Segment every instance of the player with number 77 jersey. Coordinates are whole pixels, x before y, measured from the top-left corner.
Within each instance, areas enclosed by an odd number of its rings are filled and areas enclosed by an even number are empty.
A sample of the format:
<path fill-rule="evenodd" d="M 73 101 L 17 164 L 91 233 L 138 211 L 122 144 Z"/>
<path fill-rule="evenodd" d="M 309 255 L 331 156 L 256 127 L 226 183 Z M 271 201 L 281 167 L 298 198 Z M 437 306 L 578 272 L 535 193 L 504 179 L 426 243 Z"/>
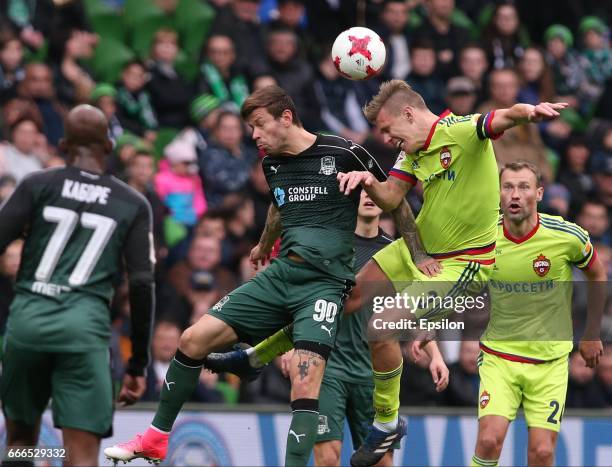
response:
<path fill-rule="evenodd" d="M 108 352 L 111 330 L 110 304 L 114 291 L 113 286 L 125 263 L 129 282 L 132 326 L 132 356 L 128 364 L 120 401 L 132 404 L 144 391 L 144 373 L 149 361 L 149 339 L 154 303 L 154 255 L 151 230 L 152 216 L 148 202 L 132 188 L 115 178 L 104 174 L 105 158 L 113 149 L 108 137 L 106 119 L 100 111 L 89 106 L 78 106 L 69 113 L 65 123 L 66 136 L 59 145 L 69 158 L 69 166 L 37 172 L 26 176 L 0 210 L 0 254 L 14 240 L 22 236 L 26 237 L 7 326 L 1 393 L 8 430 L 8 445 L 36 445 L 35 429 L 50 397 L 53 401 L 54 424 L 59 427 L 87 432 L 99 448 L 100 438 L 109 435 L 112 426 L 113 394 Z M 73 463 L 93 465 L 98 463 L 97 454 L 81 458 L 78 447 L 70 453 Z M 22 431 L 10 429 L 21 425 L 31 428 L 27 441 L 20 438 Z"/>

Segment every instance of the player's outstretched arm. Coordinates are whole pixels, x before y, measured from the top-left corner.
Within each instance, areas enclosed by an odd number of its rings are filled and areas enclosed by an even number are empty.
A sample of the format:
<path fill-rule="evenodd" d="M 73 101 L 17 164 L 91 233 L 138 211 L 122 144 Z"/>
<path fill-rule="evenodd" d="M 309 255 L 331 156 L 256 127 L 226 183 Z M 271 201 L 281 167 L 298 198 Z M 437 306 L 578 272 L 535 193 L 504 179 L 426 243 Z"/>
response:
<path fill-rule="evenodd" d="M 398 207 L 391 212 L 397 229 L 407 246 L 411 254 L 413 261 L 420 271 L 429 277 L 435 277 L 440 273 L 441 269 L 439 262 L 427 255 L 421 240 L 413 213 L 406 199 L 403 199 Z"/>
<path fill-rule="evenodd" d="M 607 275 L 606 270 L 600 260 L 596 257 L 589 268 L 583 271 L 588 280 L 587 299 L 587 320 L 584 334 L 580 342 L 579 348 L 580 352 L 588 367 L 593 368 L 598 365 L 600 356 L 603 354 L 603 348 L 600 336 L 601 321 L 603 316 L 607 294 Z"/>
<path fill-rule="evenodd" d="M 518 125 L 529 123 L 537 123 L 542 121 L 553 120 L 560 116 L 559 111 L 568 107 L 568 103 L 552 103 L 544 102 L 536 105 L 518 103 L 507 109 L 499 109 L 495 110 L 491 117 L 491 128 L 493 133 L 497 134 Z"/>
<path fill-rule="evenodd" d="M 408 192 L 412 185 L 402 180 L 392 177 L 385 181 L 378 181 L 372 173 L 367 171 L 353 171 L 347 173 L 339 172 L 337 176 L 339 183 L 339 190 L 346 195 L 349 194 L 360 185 L 365 189 L 371 199 L 382 209 L 387 212 L 397 208 Z"/>
<path fill-rule="evenodd" d="M 259 262 L 263 266 L 268 261 L 274 244 L 281 234 L 282 228 L 280 212 L 274 204 L 271 204 L 268 213 L 265 225 L 258 244 L 251 250 L 250 256 L 250 260 L 256 271 L 259 267 Z"/>
<path fill-rule="evenodd" d="M 126 373 L 119 396 L 119 402 L 127 405 L 136 402 L 143 394 L 146 387 L 144 375 L 150 359 L 149 354 L 150 342 L 155 303 L 154 298 L 154 273 L 155 253 L 153 244 L 152 225 L 152 215 L 148 202 L 143 201 L 142 207 L 129 232 L 123 248 L 123 252 L 128 276 L 131 325 L 131 333 L 132 355 L 128 362 Z"/>

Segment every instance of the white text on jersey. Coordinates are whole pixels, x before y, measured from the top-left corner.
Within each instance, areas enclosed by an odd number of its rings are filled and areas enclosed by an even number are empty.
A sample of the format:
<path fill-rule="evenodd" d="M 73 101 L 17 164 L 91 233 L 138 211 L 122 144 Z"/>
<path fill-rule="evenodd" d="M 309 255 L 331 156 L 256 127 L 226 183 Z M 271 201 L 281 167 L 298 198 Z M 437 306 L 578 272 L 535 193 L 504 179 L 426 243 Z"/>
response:
<path fill-rule="evenodd" d="M 97 202 L 101 204 L 106 205 L 111 188 L 102 186 L 85 183 L 66 179 L 63 186 L 62 193 L 62 197 L 88 203 L 93 203 Z"/>

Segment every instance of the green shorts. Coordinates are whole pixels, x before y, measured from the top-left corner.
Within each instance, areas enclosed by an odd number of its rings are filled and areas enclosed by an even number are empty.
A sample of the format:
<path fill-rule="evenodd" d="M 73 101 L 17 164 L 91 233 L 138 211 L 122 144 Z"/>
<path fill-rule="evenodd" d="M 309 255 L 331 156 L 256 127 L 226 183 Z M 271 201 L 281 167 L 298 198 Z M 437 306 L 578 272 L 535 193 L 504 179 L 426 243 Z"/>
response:
<path fill-rule="evenodd" d="M 32 426 L 38 423 L 51 398 L 54 424 L 57 428 L 68 428 L 86 431 L 105 437 L 112 435 L 112 422 L 114 407 L 113 390 L 109 354 L 109 350 L 98 350 L 81 353 L 46 352 L 18 347 L 11 344 L 8 337 L 2 360 L 2 375 L 0 383 L 3 411 L 7 418 Z"/>
<path fill-rule="evenodd" d="M 363 382 L 358 384 L 341 380 L 337 378 L 325 375 L 321 385 L 319 397 L 319 423 L 316 443 L 337 440 L 342 441 L 344 437 L 345 418 L 348 423 L 354 450 L 361 446 L 365 439 L 374 419 L 375 411 L 373 405 L 373 397 L 374 385 Z M 399 449 L 399 442 L 392 449 Z"/>
<path fill-rule="evenodd" d="M 504 417 L 511 421 L 515 419 L 519 406 L 523 406 L 526 422 L 528 427 L 542 428 L 558 432 L 560 428 L 566 397 L 568 381 L 568 358 L 564 357 L 544 363 L 536 364 L 511 361 L 489 353 L 481 352 L 479 370 L 480 379 L 478 417 L 489 415 L 496 415 Z"/>
<path fill-rule="evenodd" d="M 293 340 L 322 344 L 333 348 L 345 298 L 349 290 L 351 283 L 324 274 L 307 263 L 299 263 L 286 258 L 277 258 L 267 269 L 259 273 L 250 280 L 224 297 L 208 311 L 211 315 L 223 321 L 233 328 L 241 341 L 254 345 L 289 324 L 293 322 Z"/>
<path fill-rule="evenodd" d="M 487 283 L 492 271 L 493 260 L 488 258 L 461 256 L 439 260 L 443 270 L 438 276 L 431 278 L 422 273 L 413 262 L 409 251 L 403 239 L 398 239 L 378 252 L 372 257 L 392 283 L 396 293 L 406 294 L 421 301 L 415 311 L 416 318 L 436 321 L 448 316 L 454 311 L 461 313 L 473 310 L 484 310 L 484 301 L 480 307 L 480 301 L 473 296 L 478 294 Z M 414 303 L 410 301 L 403 303 Z"/>
<path fill-rule="evenodd" d="M 372 401 L 374 386 L 365 383 L 355 384 L 325 375 L 322 383 L 319 396 L 319 421 L 317 442 L 336 440 L 342 441 L 344 436 L 343 431 L 346 418 L 350 430 L 354 449 L 358 448 L 364 441 L 374 418 L 374 410 Z"/>

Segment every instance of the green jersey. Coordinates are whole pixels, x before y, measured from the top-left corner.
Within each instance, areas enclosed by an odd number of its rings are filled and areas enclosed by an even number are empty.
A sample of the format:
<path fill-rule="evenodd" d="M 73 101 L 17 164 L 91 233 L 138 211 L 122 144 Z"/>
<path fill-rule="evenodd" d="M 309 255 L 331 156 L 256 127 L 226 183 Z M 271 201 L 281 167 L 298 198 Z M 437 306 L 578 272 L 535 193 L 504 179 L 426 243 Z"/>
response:
<path fill-rule="evenodd" d="M 266 156 L 263 160 L 263 169 L 271 191 L 274 205 L 280 210 L 282 229 L 280 258 L 292 252 L 300 256 L 313 266 L 325 273 L 343 280 L 354 281 L 353 262 L 354 255 L 353 240 L 360 194 L 360 190 L 355 190 L 348 196 L 340 193 L 337 172 L 370 171 L 381 181 L 386 179 L 385 174 L 372 156 L 360 146 L 337 136 L 318 135 L 315 144 L 296 156 Z"/>
<path fill-rule="evenodd" d="M 151 212 L 146 199 L 124 183 L 111 176 L 95 174 L 73 167 L 37 172 L 25 178 L 0 211 L 0 223 L 3 227 L 0 237 L 0 253 L 13 240 L 21 235 L 26 237 L 16 284 L 16 297 L 12 304 L 7 324 L 7 338 L 17 346 L 35 346 L 38 350 L 59 352 L 66 351 L 79 352 L 107 347 L 110 335 L 110 318 L 109 305 L 113 296 L 114 284 L 120 279 L 124 260 L 130 283 L 130 298 L 133 312 L 140 327 L 133 332 L 143 335 L 139 347 L 147 346 L 149 328 L 153 307 L 153 275 L 154 253 L 152 249 Z M 142 358 L 146 364 L 147 350 L 140 348 Z"/>
<path fill-rule="evenodd" d="M 371 381 L 372 375 L 370 351 L 367 336 L 367 328 L 371 313 L 363 309 L 358 312 L 343 317 L 337 334 L 335 347 L 328 360 L 325 372 L 329 376 L 353 383 L 364 384 Z M 378 235 L 373 238 L 366 238 L 355 235 L 355 265 L 356 271 L 360 270 L 375 253 L 394 241 L 381 230 Z"/>
<path fill-rule="evenodd" d="M 491 129 L 494 112 L 480 115 L 458 116 L 445 111 L 433 125 L 423 148 L 413 154 L 402 153 L 389 174 L 412 184 L 422 180 L 424 191 L 424 204 L 416 220 L 418 228 L 426 250 L 431 256 L 440 259 L 461 255 L 476 256 L 481 260 L 493 260 L 496 235 L 496 228 L 499 212 L 499 187 L 497 163 L 490 138 L 496 138 Z"/>
<path fill-rule="evenodd" d="M 484 350 L 506 358 L 521 361 L 549 361 L 566 355 L 572 350 L 573 338 L 571 315 L 572 293 L 572 266 L 587 268 L 592 264 L 595 254 L 587 232 L 577 225 L 566 221 L 561 217 L 539 214 L 538 223 L 534 229 L 523 238 L 515 238 L 503 227 L 503 221 L 499 224 L 495 263 L 489 285 L 491 296 L 491 313 L 489 323 L 481 342 Z"/>

